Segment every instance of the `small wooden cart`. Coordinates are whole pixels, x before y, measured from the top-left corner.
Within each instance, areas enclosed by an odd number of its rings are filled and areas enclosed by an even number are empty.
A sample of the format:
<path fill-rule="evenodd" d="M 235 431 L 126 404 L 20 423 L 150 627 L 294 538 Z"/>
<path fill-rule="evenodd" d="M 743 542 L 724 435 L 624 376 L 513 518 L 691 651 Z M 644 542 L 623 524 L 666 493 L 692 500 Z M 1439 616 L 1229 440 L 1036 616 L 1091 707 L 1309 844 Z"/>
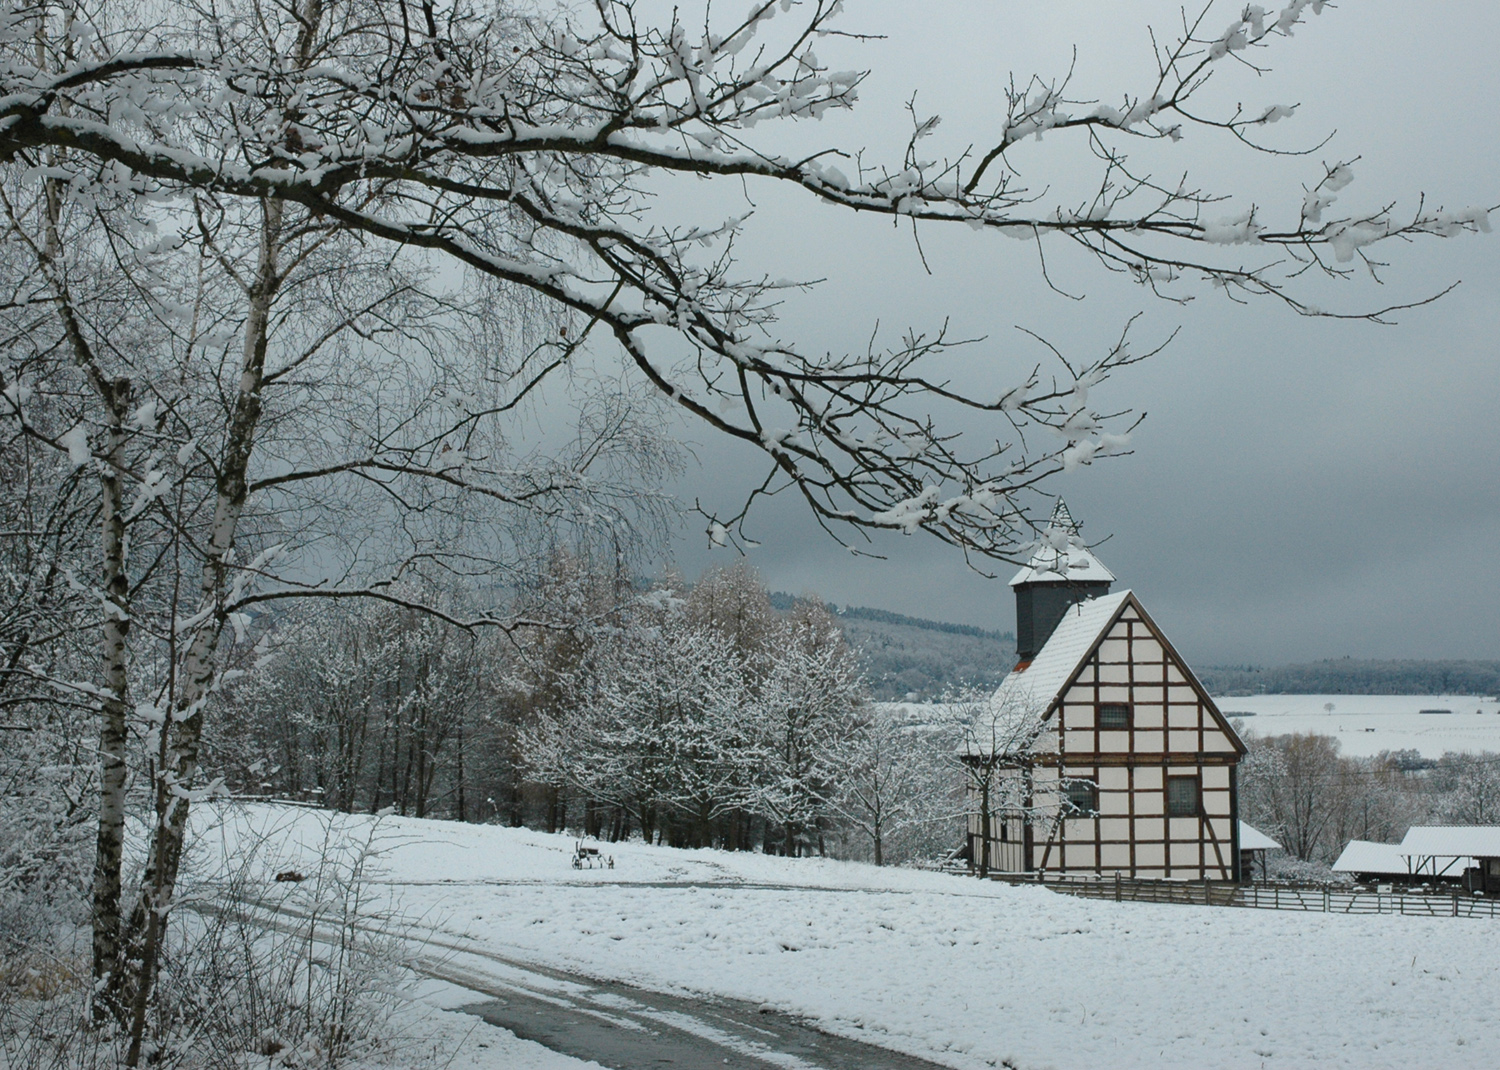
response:
<path fill-rule="evenodd" d="M 597 847 L 587 846 L 580 840 L 576 842 L 575 849 L 572 859 L 572 865 L 573 869 L 614 868 L 614 860 L 612 856 L 604 856 Z"/>

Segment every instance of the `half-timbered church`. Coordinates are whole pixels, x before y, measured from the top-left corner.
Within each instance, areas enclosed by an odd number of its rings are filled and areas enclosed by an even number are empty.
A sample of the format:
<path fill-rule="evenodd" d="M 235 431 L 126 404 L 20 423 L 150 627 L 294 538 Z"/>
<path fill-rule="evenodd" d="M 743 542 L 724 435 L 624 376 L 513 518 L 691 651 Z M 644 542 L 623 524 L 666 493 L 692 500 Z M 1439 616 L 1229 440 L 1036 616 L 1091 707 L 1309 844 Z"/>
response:
<path fill-rule="evenodd" d="M 986 831 L 979 806 L 971 806 L 969 858 L 987 858 L 991 872 L 1076 873 L 1191 880 L 1239 880 L 1236 768 L 1246 748 L 1198 680 L 1132 591 L 1110 592 L 1116 578 L 1085 545 L 1061 501 L 1032 559 L 1010 582 L 1016 598 L 1018 661 L 992 698 L 992 711 L 1009 725 L 1032 723 L 1023 747 L 993 763 L 999 779 Z M 969 761 L 984 761 L 989 755 L 971 751 Z M 971 746 L 986 747 L 982 733 Z"/>

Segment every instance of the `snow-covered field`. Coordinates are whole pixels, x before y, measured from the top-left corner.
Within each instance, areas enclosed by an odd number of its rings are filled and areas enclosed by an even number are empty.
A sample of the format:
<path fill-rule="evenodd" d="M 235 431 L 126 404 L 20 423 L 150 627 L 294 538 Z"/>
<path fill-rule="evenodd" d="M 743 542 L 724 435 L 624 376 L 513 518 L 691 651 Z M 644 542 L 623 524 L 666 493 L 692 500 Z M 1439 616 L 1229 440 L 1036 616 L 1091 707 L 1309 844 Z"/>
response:
<path fill-rule="evenodd" d="M 832 862 L 618 844 L 602 846 L 617 859 L 614 870 L 571 870 L 572 839 L 524 830 L 396 818 L 338 817 L 305 810 L 257 806 L 218 810 L 222 821 L 205 836 L 234 856 L 254 837 L 267 837 L 258 862 L 267 871 L 307 863 L 325 842 L 325 822 L 336 821 L 359 838 L 374 830 L 378 909 L 393 906 L 444 943 L 665 991 L 716 994 L 760 1002 L 818 1021 L 823 1027 L 967 1070 L 1012 1063 L 1019 1068 L 1402 1066 L 1487 1066 L 1500 1028 L 1500 921 L 1348 916 L 1098 902 L 946 875 Z M 460 954 L 464 968 L 481 969 L 483 959 Z"/>
<path fill-rule="evenodd" d="M 1387 750 L 1416 749 L 1427 758 L 1439 758 L 1445 751 L 1500 751 L 1500 703 L 1495 698 L 1466 695 L 1432 696 L 1284 695 L 1215 698 L 1221 710 L 1232 719 L 1238 711 L 1255 714 L 1244 719 L 1244 729 L 1263 735 L 1277 735 L 1295 732 L 1313 732 L 1337 737 L 1346 755 L 1365 757 Z M 1421 710 L 1450 710 L 1449 714 L 1423 714 Z"/>

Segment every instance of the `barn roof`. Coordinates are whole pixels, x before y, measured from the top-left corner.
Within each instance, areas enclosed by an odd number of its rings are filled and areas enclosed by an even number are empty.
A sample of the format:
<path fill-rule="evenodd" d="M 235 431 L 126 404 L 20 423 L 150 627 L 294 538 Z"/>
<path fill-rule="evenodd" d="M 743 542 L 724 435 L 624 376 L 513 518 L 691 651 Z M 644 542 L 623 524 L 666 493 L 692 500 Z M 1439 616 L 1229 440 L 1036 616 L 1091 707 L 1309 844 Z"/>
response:
<path fill-rule="evenodd" d="M 1401 845 L 1358 840 L 1351 840 L 1331 867 L 1336 872 L 1384 874 L 1406 876 L 1411 872 L 1406 858 L 1401 855 Z"/>
<path fill-rule="evenodd" d="M 1239 835 L 1239 845 L 1241 850 L 1264 850 L 1281 849 L 1280 844 L 1244 821 L 1238 821 Z"/>
<path fill-rule="evenodd" d="M 1500 826 L 1415 826 L 1410 828 L 1399 847 L 1404 856 L 1438 857 L 1500 857 Z"/>
<path fill-rule="evenodd" d="M 1091 651 L 1100 635 L 1113 621 L 1132 592 L 1126 590 L 1079 603 L 1069 608 L 1042 648 L 1030 662 L 1019 665 L 1008 674 L 992 699 L 996 707 L 1014 709 L 1029 707 L 1041 711 L 1048 707 Z"/>
<path fill-rule="evenodd" d="M 1078 525 L 1071 516 L 1064 502 L 1060 498 L 1048 525 L 1037 541 L 1036 548 L 1027 563 L 1009 582 L 1012 587 L 1027 583 L 1100 582 L 1114 583 L 1115 577 L 1082 541 Z"/>

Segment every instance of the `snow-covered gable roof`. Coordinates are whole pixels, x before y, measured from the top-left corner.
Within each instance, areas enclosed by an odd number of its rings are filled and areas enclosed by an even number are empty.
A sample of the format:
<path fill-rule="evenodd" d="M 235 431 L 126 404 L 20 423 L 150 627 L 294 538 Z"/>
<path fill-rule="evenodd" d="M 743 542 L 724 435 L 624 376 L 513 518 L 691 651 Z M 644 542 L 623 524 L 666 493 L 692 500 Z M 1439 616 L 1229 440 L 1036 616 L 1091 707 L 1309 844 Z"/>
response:
<path fill-rule="evenodd" d="M 1034 708 L 1039 711 L 1048 708 L 1091 651 L 1105 629 L 1110 626 L 1131 594 L 1126 590 L 1079 603 L 1069 608 L 1042 648 L 1030 662 L 1017 667 L 1003 680 L 992 701 L 997 708 L 1006 709 Z"/>
<path fill-rule="evenodd" d="M 1401 855 L 1413 857 L 1500 857 L 1500 826 L 1415 826 L 1410 828 L 1399 847 Z"/>
<path fill-rule="evenodd" d="M 1239 846 L 1241 850 L 1264 850 L 1281 849 L 1280 844 L 1244 821 L 1238 821 L 1239 837 Z"/>
<path fill-rule="evenodd" d="M 1007 675 L 989 702 L 997 723 L 1028 715 L 1049 718 L 1057 701 L 1129 604 L 1157 639 L 1198 696 L 1214 723 L 1241 756 L 1247 752 L 1244 744 L 1183 659 L 1152 620 L 1129 589 L 1076 603 L 1071 605 L 1034 659 L 1019 664 Z"/>
<path fill-rule="evenodd" d="M 1401 845 L 1357 840 L 1351 840 L 1331 867 L 1336 872 L 1381 874 L 1407 876 L 1411 872 L 1406 858 L 1401 855 Z"/>
<path fill-rule="evenodd" d="M 1037 550 L 1027 563 L 1009 582 L 1012 587 L 1027 583 L 1042 582 L 1114 582 L 1115 577 L 1090 550 L 1080 544 L 1076 546 L 1069 545 L 1060 550 L 1047 546 Z"/>
<path fill-rule="evenodd" d="M 1072 518 L 1064 502 L 1060 498 L 1049 523 L 1036 542 L 1036 547 L 1026 566 L 1016 573 L 1010 582 L 1010 586 L 1039 582 L 1114 582 L 1115 577 L 1082 541 L 1077 523 Z"/>

